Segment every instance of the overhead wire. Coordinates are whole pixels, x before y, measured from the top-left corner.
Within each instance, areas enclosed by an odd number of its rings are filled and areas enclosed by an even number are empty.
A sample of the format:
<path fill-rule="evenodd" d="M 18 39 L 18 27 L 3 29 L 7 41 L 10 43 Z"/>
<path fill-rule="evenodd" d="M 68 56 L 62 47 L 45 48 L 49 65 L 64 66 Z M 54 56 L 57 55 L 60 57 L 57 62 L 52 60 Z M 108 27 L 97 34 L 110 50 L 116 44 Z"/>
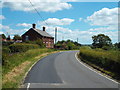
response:
<path fill-rule="evenodd" d="M 50 25 L 46 22 L 45 21 L 45 20 L 42 16 L 34 6 L 32 2 L 29 0 L 28 0 L 33 8 L 35 10 L 42 20 L 46 25 Z"/>

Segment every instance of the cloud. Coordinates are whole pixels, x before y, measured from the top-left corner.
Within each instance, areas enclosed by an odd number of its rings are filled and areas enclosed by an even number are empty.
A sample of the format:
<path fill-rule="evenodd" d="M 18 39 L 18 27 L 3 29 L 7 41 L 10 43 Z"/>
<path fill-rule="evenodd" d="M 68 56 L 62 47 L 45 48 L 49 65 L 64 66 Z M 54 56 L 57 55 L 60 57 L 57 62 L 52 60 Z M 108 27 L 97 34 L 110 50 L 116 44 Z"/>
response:
<path fill-rule="evenodd" d="M 0 30 L 1 30 L 4 29 L 2 30 L 6 29 L 10 29 L 10 27 L 5 25 L 0 24 Z"/>
<path fill-rule="evenodd" d="M 92 34 L 88 36 L 88 37 L 92 35 L 96 35 L 102 33 L 106 35 L 107 35 L 112 39 L 113 43 L 118 42 L 118 14 L 119 16 L 118 12 L 118 8 L 111 8 L 113 9 L 106 8 L 102 8 L 101 10 L 94 12 L 90 17 L 89 15 L 85 21 L 86 23 L 87 21 L 90 25 L 95 26 L 100 26 L 97 28 L 92 28 L 87 31 L 90 33 Z"/>
<path fill-rule="evenodd" d="M 69 9 L 73 6 L 72 5 L 67 3 L 68 2 L 63 2 L 60 0 L 30 0 L 32 2 L 33 6 L 30 4 L 29 0 L 24 0 L 25 1 L 21 0 L 16 0 L 18 1 L 14 0 L 4 0 L 3 3 L 2 7 L 7 7 L 13 10 L 18 11 L 33 12 L 35 12 L 34 8 L 38 10 L 39 11 L 50 12 L 54 12 L 59 11 L 65 9 Z"/>
<path fill-rule="evenodd" d="M 31 24 L 25 23 L 19 23 L 15 26 L 20 26 L 27 27 L 31 27 Z"/>
<path fill-rule="evenodd" d="M 2 15 L 0 15 L 0 20 L 4 19 L 6 18 Z"/>
<path fill-rule="evenodd" d="M 113 43 L 119 42 L 118 41 L 118 31 L 114 31 L 113 29 L 113 31 L 111 30 L 107 27 L 93 28 L 92 28 L 88 30 L 84 30 L 84 31 L 77 29 L 73 30 L 68 28 L 65 28 L 60 26 L 56 26 L 57 28 L 57 40 L 61 41 L 62 40 L 66 40 L 71 39 L 69 40 L 77 41 L 77 37 L 79 39 L 79 43 L 84 44 L 92 44 L 93 40 L 92 42 L 92 37 L 93 35 L 97 35 L 101 33 L 107 35 L 112 39 Z M 54 37 L 55 35 L 55 26 L 44 26 L 46 27 L 46 31 L 51 35 Z M 109 31 L 107 30 L 105 29 L 109 29 Z M 42 27 L 43 26 L 39 27 L 42 28 Z"/>
<path fill-rule="evenodd" d="M 4 25 L 0 24 L 0 32 L 5 33 L 3 34 L 8 34 L 12 36 L 16 34 L 22 35 L 24 32 L 28 30 L 27 28 L 21 29 L 13 29 L 6 25 Z"/>
<path fill-rule="evenodd" d="M 70 25 L 73 21 L 74 23 L 74 19 L 65 18 L 61 19 L 55 18 L 48 18 L 47 20 L 38 22 L 40 25 L 44 25 L 45 23 L 45 22 L 49 25 Z"/>
<path fill-rule="evenodd" d="M 104 8 L 100 10 L 93 13 L 93 14 L 94 15 L 88 16 L 86 21 L 90 23 L 91 25 L 102 26 L 106 26 L 117 25 L 118 23 L 118 8 L 114 8 L 110 9 L 108 8 Z"/>
<path fill-rule="evenodd" d="M 83 19 L 84 18 L 79 18 L 79 21 L 82 21 Z"/>

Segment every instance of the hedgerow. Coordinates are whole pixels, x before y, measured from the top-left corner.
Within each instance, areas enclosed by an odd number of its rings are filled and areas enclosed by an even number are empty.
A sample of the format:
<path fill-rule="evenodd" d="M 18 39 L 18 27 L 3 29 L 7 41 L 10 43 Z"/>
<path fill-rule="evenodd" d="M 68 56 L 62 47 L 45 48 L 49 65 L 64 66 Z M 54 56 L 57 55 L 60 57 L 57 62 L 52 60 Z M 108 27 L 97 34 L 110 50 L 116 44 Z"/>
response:
<path fill-rule="evenodd" d="M 119 71 L 120 67 L 120 60 L 119 56 L 120 58 L 119 54 L 120 56 L 120 51 L 114 50 L 108 50 L 108 51 L 100 49 L 94 49 L 86 48 L 82 48 L 81 47 L 80 52 L 79 54 L 81 58 L 88 61 L 93 63 L 94 64 L 107 70 L 109 70 L 113 72 L 120 73 L 120 69 Z"/>
<path fill-rule="evenodd" d="M 13 44 L 9 46 L 10 49 L 12 53 L 21 52 L 26 52 L 27 50 L 39 48 L 39 45 L 33 44 L 20 43 L 15 43 L 17 44 Z"/>

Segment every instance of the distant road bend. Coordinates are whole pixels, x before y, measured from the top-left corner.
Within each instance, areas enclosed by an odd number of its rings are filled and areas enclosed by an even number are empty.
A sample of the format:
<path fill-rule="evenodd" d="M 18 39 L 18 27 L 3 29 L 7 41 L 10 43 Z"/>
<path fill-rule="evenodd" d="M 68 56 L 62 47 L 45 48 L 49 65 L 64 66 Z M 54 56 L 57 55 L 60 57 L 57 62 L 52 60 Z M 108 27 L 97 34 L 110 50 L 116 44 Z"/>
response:
<path fill-rule="evenodd" d="M 24 84 L 25 88 L 118 88 L 118 83 L 103 76 L 93 71 L 86 67 L 82 64 L 76 59 L 75 54 L 79 51 L 63 51 L 65 52 L 61 52 L 49 55 L 37 62 L 32 68 L 27 75 L 27 77 L 25 79 Z"/>

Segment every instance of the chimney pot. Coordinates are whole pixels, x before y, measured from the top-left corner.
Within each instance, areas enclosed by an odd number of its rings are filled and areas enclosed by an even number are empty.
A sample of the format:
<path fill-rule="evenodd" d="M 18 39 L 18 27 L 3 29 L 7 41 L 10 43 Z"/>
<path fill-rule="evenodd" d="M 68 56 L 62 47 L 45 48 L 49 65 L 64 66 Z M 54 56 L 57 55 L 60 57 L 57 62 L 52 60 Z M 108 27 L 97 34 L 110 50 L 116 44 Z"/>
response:
<path fill-rule="evenodd" d="M 43 31 L 45 31 L 45 27 L 43 27 Z"/>
<path fill-rule="evenodd" d="M 36 28 L 36 24 L 32 24 L 32 28 Z"/>

